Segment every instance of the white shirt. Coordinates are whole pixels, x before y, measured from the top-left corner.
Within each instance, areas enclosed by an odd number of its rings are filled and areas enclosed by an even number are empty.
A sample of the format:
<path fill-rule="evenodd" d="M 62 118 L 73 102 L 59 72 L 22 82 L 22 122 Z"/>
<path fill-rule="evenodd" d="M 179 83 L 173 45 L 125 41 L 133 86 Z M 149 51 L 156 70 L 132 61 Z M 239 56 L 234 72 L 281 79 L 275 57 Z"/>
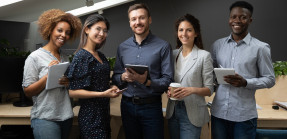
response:
<path fill-rule="evenodd" d="M 187 56 L 184 57 L 182 53 L 182 51 L 181 51 L 177 59 L 176 64 L 175 75 L 175 79 L 174 77 L 175 82 L 180 83 L 180 80 L 183 74 L 184 68 L 185 68 L 187 63 L 190 56 L 191 51 Z"/>

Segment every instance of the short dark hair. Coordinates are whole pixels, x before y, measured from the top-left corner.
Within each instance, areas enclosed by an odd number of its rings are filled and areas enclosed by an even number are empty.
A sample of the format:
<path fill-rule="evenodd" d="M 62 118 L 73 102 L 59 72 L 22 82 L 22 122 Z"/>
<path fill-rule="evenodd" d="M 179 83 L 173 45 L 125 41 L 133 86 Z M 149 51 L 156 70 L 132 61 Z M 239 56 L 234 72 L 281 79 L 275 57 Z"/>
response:
<path fill-rule="evenodd" d="M 231 11 L 234 7 L 238 7 L 245 8 L 249 10 L 252 17 L 253 11 L 253 6 L 249 3 L 245 1 L 237 1 L 231 5 L 229 9 Z"/>
<path fill-rule="evenodd" d="M 135 4 L 130 6 L 128 10 L 128 15 L 131 11 L 135 10 L 140 9 L 145 9 L 147 12 L 149 18 L 151 16 L 150 11 L 147 5 L 142 3 L 138 4 Z"/>

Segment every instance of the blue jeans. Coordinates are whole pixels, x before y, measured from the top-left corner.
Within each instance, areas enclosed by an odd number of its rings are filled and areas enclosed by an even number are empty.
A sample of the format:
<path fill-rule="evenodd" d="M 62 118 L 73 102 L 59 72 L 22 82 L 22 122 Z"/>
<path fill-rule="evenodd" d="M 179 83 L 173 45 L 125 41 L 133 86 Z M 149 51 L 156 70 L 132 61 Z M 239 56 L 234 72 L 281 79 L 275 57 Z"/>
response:
<path fill-rule="evenodd" d="M 69 137 L 70 131 L 72 124 L 73 120 L 72 118 L 64 121 L 52 121 L 40 119 L 32 119 L 31 122 L 31 126 L 33 130 L 34 138 L 37 139 L 68 139 Z"/>
<path fill-rule="evenodd" d="M 134 104 L 130 101 L 124 100 L 122 98 L 121 103 L 121 113 L 123 126 L 125 133 L 126 139 L 163 139 L 164 137 L 164 126 L 162 108 L 162 103 L 158 102 L 150 104 Z"/>
<path fill-rule="evenodd" d="M 254 118 L 246 121 L 240 122 L 235 122 L 222 119 L 212 116 L 211 117 L 211 124 L 212 138 L 215 139 L 255 139 L 256 135 L 257 122 L 257 118 Z"/>
<path fill-rule="evenodd" d="M 189 120 L 187 114 L 185 105 L 184 101 L 177 101 L 175 106 L 173 115 L 172 116 L 168 121 L 168 124 L 170 136 L 171 139 L 199 139 L 200 137 L 201 131 L 201 127 L 197 127 L 192 124 Z"/>

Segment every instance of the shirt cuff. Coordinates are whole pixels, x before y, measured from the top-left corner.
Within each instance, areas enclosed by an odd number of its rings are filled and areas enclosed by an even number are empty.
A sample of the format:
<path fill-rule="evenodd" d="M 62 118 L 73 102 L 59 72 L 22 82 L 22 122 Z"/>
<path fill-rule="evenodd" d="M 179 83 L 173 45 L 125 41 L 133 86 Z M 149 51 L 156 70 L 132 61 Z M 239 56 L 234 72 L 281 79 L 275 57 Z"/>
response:
<path fill-rule="evenodd" d="M 252 89 L 253 88 L 252 81 L 251 79 L 246 79 L 246 82 L 247 84 L 245 88 L 250 89 Z"/>

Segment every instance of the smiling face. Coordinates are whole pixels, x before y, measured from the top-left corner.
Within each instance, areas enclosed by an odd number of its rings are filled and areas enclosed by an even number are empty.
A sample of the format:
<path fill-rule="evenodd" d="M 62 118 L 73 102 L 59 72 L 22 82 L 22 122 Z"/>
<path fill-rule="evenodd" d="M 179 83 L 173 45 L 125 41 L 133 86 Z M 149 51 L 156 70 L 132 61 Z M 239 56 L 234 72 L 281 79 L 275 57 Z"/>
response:
<path fill-rule="evenodd" d="M 50 36 L 50 42 L 54 44 L 55 46 L 60 47 L 64 45 L 67 40 L 69 40 L 71 32 L 71 30 L 70 26 L 67 22 L 63 21 L 60 21 L 62 22 L 57 23 Z"/>
<path fill-rule="evenodd" d="M 177 32 L 177 35 L 182 44 L 183 45 L 188 46 L 192 46 L 194 45 L 194 41 L 197 36 L 197 34 L 194 29 L 192 25 L 187 21 L 183 21 L 179 24 Z"/>
<path fill-rule="evenodd" d="M 130 26 L 133 31 L 136 35 L 144 36 L 148 35 L 149 31 L 149 26 L 151 23 L 151 17 L 149 17 L 147 11 L 145 9 L 141 8 L 139 9 L 138 9 L 130 11 L 129 16 L 129 20 Z"/>
<path fill-rule="evenodd" d="M 243 39 L 248 33 L 248 26 L 251 24 L 252 20 L 250 11 L 248 9 L 239 7 L 234 7 L 230 12 L 229 23 L 230 28 L 231 26 L 232 31 L 232 35 L 234 39 L 238 39 L 236 38 Z"/>
<path fill-rule="evenodd" d="M 90 28 L 86 28 L 85 31 L 88 36 L 87 41 L 87 43 L 101 44 L 106 38 L 106 37 L 108 33 L 107 27 L 105 23 L 106 22 L 101 21 L 99 22 L 98 22 L 91 26 Z"/>

